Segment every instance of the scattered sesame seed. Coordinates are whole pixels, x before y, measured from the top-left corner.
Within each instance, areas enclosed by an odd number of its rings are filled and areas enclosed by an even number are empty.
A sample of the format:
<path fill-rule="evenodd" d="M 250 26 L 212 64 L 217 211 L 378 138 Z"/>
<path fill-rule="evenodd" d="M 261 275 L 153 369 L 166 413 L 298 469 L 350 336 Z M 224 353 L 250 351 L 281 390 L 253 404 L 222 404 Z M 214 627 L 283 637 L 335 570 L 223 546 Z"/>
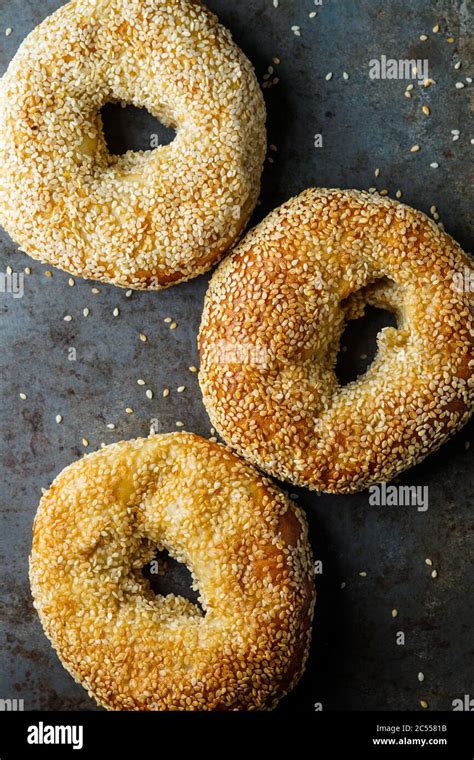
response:
<path fill-rule="evenodd" d="M 63 419 L 62 415 L 58 414 L 55 418 L 56 423 L 59 424 L 63 421 Z"/>
<path fill-rule="evenodd" d="M 426 558 L 425 561 L 425 562 L 428 566 L 432 566 L 433 564 L 432 560 L 430 558 Z"/>
<path fill-rule="evenodd" d="M 112 430 L 114 430 L 116 426 L 115 425 L 114 423 L 109 423 L 105 426 L 109 429 Z"/>
<path fill-rule="evenodd" d="M 326 81 L 330 81 L 332 79 L 333 75 L 333 73 L 332 72 L 328 72 L 325 77 Z"/>
<path fill-rule="evenodd" d="M 89 446 L 89 440 L 86 438 L 82 438 L 82 445 L 85 447 Z"/>
<path fill-rule="evenodd" d="M 348 79 L 349 81 L 350 76 L 347 71 L 346 73 L 344 70 L 342 77 L 343 75 L 343 79 L 347 81 Z"/>
<path fill-rule="evenodd" d="M 410 148 L 410 152 L 415 153 L 415 152 L 419 152 L 421 149 L 420 145 L 416 144 Z"/>
<path fill-rule="evenodd" d="M 466 85 L 462 82 L 456 82 L 455 84 L 455 88 L 458 89 L 463 89 L 465 86 Z"/>
<path fill-rule="evenodd" d="M 359 576 L 364 577 L 368 576 L 366 571 L 361 571 L 360 573 L 359 571 Z"/>
<path fill-rule="evenodd" d="M 433 569 L 432 573 L 431 571 L 431 576 L 434 580 L 435 579 L 438 577 L 438 573 L 436 569 Z"/>
<path fill-rule="evenodd" d="M 429 115 L 431 114 L 431 110 L 430 109 L 427 105 L 423 105 L 422 108 L 422 110 L 425 115 Z"/>
<path fill-rule="evenodd" d="M 180 393 L 184 392 L 185 390 L 185 386 L 180 386 L 177 388 L 177 392 Z"/>
<path fill-rule="evenodd" d="M 118 308 L 115 308 L 113 311 L 113 315 L 114 317 L 118 317 L 120 313 L 120 312 Z"/>
<path fill-rule="evenodd" d="M 437 24 L 432 28 L 433 33 L 438 33 L 440 30 L 440 26 L 441 25 Z"/>
<path fill-rule="evenodd" d="M 180 421 L 176 421 L 175 426 L 179 428 L 184 427 L 184 423 Z"/>
<path fill-rule="evenodd" d="M 168 388 L 164 388 L 162 394 L 164 398 L 165 398 L 169 396 L 170 394 L 170 390 Z"/>
<path fill-rule="evenodd" d="M 172 320 L 173 321 L 171 317 L 165 317 L 163 321 L 168 324 L 171 324 Z"/>
<path fill-rule="evenodd" d="M 340 586 L 341 590 L 345 589 L 347 584 L 345 583 L 347 582 L 341 582 Z"/>
<path fill-rule="evenodd" d="M 314 11 L 310 11 L 312 12 L 308 12 L 310 13 L 308 14 L 310 19 L 312 19 L 316 17 L 317 15 L 318 14 Z"/>
<path fill-rule="evenodd" d="M 458 60 L 454 65 L 454 69 L 457 70 L 459 70 L 460 69 L 462 65 L 462 61 Z"/>
<path fill-rule="evenodd" d="M 378 168 L 376 168 L 374 172 L 375 177 L 379 177 L 380 175 L 380 169 Z"/>
<path fill-rule="evenodd" d="M 68 280 L 68 284 L 70 287 L 74 287 L 75 286 L 75 282 L 73 278 L 71 276 Z"/>
<path fill-rule="evenodd" d="M 52 278 L 53 276 L 52 272 L 49 270 L 45 270 L 44 272 L 44 276 L 48 278 Z"/>
<path fill-rule="evenodd" d="M 295 25 L 294 24 L 291 28 L 291 29 L 295 36 L 301 36 L 301 31 L 299 26 Z"/>
<path fill-rule="evenodd" d="M 427 701 L 422 699 L 421 701 L 420 699 L 420 705 L 423 709 L 427 709 L 429 706 Z"/>
<path fill-rule="evenodd" d="M 134 413 L 134 412 L 133 408 L 129 407 L 128 406 L 125 410 L 126 413 L 130 415 Z"/>
<path fill-rule="evenodd" d="M 87 307 L 83 309 L 83 316 L 85 317 L 89 316 L 90 312 L 89 307 L 88 309 Z"/>
<path fill-rule="evenodd" d="M 100 293 L 100 289 L 96 288 L 97 287 L 93 287 L 91 290 L 92 293 L 96 295 Z"/>
<path fill-rule="evenodd" d="M 170 330 L 175 330 L 177 328 L 177 324 L 176 322 L 172 322 L 170 325 Z"/>
<path fill-rule="evenodd" d="M 139 333 L 139 337 L 140 341 L 145 342 L 147 342 L 148 338 L 147 337 L 144 333 Z"/>
<path fill-rule="evenodd" d="M 148 389 L 146 391 L 146 397 L 151 400 L 152 398 L 153 400 L 153 394 L 152 390 Z"/>
<path fill-rule="evenodd" d="M 28 275 L 32 274 L 31 273 L 31 268 L 29 267 L 25 267 L 24 269 L 24 273 Z"/>
<path fill-rule="evenodd" d="M 398 199 L 402 197 L 402 191 L 398 189 L 395 194 L 396 198 Z"/>
<path fill-rule="evenodd" d="M 455 42 L 455 38 L 451 36 L 447 38 L 447 42 L 451 44 Z"/>
<path fill-rule="evenodd" d="M 125 294 L 125 296 L 126 298 L 130 298 L 132 295 L 132 290 L 127 290 Z"/>
<path fill-rule="evenodd" d="M 423 672 L 420 671 L 418 674 L 418 680 L 419 682 L 423 682 L 425 680 L 425 676 L 424 676 Z"/>
<path fill-rule="evenodd" d="M 72 316 L 70 315 L 65 315 L 63 318 L 63 319 L 65 322 L 69 322 L 72 321 Z"/>
<path fill-rule="evenodd" d="M 439 163 L 437 162 L 432 162 L 431 164 L 430 162 L 430 167 L 434 169 L 438 168 L 439 167 Z"/>
<path fill-rule="evenodd" d="M 145 385 L 145 380 L 140 378 L 138 379 L 137 380 L 137 384 L 141 386 Z"/>
<path fill-rule="evenodd" d="M 191 373 L 197 373 L 198 371 L 197 367 L 193 366 L 189 366 L 189 368 L 188 368 Z"/>
<path fill-rule="evenodd" d="M 21 400 L 25 400 L 27 399 L 27 395 L 23 392 L 21 392 L 20 391 L 19 396 Z"/>
<path fill-rule="evenodd" d="M 5 30 L 5 36 L 8 37 L 10 36 L 12 32 L 12 28 L 11 27 L 7 27 Z"/>
<path fill-rule="evenodd" d="M 421 34 L 419 37 L 419 38 L 421 41 L 425 41 L 428 40 L 428 36 L 425 34 Z"/>
<path fill-rule="evenodd" d="M 398 615 L 398 610 L 396 609 L 392 609 L 392 618 L 396 618 Z"/>

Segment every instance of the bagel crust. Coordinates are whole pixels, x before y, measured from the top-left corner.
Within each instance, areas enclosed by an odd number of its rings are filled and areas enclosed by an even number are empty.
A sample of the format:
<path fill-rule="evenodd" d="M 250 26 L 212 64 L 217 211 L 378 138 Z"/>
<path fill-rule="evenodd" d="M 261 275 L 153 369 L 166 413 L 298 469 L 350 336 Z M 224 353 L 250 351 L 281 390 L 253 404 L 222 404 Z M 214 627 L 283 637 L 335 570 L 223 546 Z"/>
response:
<path fill-rule="evenodd" d="M 273 212 L 244 239 L 214 274 L 207 294 L 199 338 L 201 359 L 200 384 L 212 424 L 228 444 L 265 472 L 298 485 L 325 492 L 352 492 L 389 479 L 422 460 L 466 422 L 473 411 L 473 293 L 461 283 L 472 282 L 472 265 L 457 243 L 422 213 L 390 199 L 352 190 L 309 189 Z M 342 388 L 334 371 L 345 320 L 362 316 L 366 302 L 396 312 L 399 328 L 386 327 L 378 334 L 378 355 L 365 374 Z"/>
<path fill-rule="evenodd" d="M 305 664 L 310 641 L 314 599 L 312 559 L 303 512 L 270 482 L 226 448 L 188 433 L 175 433 L 113 444 L 72 464 L 59 475 L 41 501 L 35 521 L 30 576 L 34 602 L 45 631 L 65 667 L 102 707 L 112 710 L 270 710 L 297 683 Z M 155 557 L 156 549 L 164 550 L 190 569 L 203 611 L 182 596 L 155 596 L 141 569 Z"/>
<path fill-rule="evenodd" d="M 240 236 L 256 204 L 266 146 L 265 105 L 252 66 L 211 12 L 192 0 L 73 0 L 42 22 L 24 41 L 0 83 L 0 223 L 28 255 L 73 274 L 129 288 L 156 290 L 194 277 L 209 269 Z M 176 139 L 170 144 L 117 156 L 109 154 L 104 137 L 100 109 L 110 101 L 145 108 L 163 123 L 176 129 Z"/>

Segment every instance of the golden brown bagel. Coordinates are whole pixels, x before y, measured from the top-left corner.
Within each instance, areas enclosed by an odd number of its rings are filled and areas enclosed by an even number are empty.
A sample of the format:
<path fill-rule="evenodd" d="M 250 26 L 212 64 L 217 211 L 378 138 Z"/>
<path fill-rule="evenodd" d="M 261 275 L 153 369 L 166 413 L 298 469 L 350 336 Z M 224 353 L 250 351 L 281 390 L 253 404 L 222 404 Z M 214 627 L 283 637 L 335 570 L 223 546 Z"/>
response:
<path fill-rule="evenodd" d="M 250 710 L 271 708 L 292 688 L 302 673 L 309 648 L 314 600 L 312 562 L 304 514 L 284 494 L 226 448 L 190 434 L 178 433 L 113 444 L 72 464 L 58 476 L 42 500 L 35 520 L 30 575 L 35 605 L 46 633 L 66 668 L 104 708 L 115 710 Z M 155 596 L 141 570 L 153 558 L 158 547 L 189 567 L 199 591 L 204 614 L 196 606 L 179 595 Z"/>
<path fill-rule="evenodd" d="M 271 475 L 308 488 L 330 492 L 351 492 L 388 479 L 420 461 L 466 422 L 473 410 L 473 293 L 461 284 L 472 265 L 457 243 L 422 213 L 389 199 L 357 191 L 309 189 L 273 212 L 244 239 L 214 274 L 207 293 L 199 340 L 201 359 L 200 384 L 211 421 L 224 440 L 242 455 Z M 342 388 L 333 371 L 345 320 L 361 315 L 365 302 L 391 309 L 398 315 L 398 329 L 388 327 L 378 333 L 378 355 L 364 376 Z"/>
<path fill-rule="evenodd" d="M 72 0 L 40 24 L 24 41 L 0 83 L 0 223 L 29 255 L 80 276 L 137 289 L 158 289 L 194 277 L 210 268 L 240 235 L 256 203 L 265 151 L 265 106 L 252 66 L 214 15 L 198 3 L 185 0 Z M 165 124 L 176 128 L 178 134 L 171 144 L 117 156 L 109 154 L 104 137 L 100 109 L 111 100 L 143 107 Z"/>

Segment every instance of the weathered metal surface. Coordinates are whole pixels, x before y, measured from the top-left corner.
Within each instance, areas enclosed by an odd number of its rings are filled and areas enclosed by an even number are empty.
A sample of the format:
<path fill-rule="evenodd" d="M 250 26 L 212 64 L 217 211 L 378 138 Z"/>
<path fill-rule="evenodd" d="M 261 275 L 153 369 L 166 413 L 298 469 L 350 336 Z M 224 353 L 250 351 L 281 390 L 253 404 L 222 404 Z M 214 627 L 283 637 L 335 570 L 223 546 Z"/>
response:
<path fill-rule="evenodd" d="M 135 294 L 127 300 L 124 291 L 101 285 L 98 296 L 90 291 L 96 284 L 76 279 L 75 287 L 68 286 L 68 276 L 56 270 L 47 279 L 44 267 L 28 259 L 4 233 L 0 237 L 0 272 L 10 264 L 17 273 L 30 266 L 22 299 L 0 293 L 2 435 L 0 449 L 4 480 L 1 497 L 0 698 L 23 698 L 27 709 L 94 709 L 94 704 L 62 667 L 43 633 L 31 603 L 27 573 L 32 523 L 41 491 L 63 467 L 84 453 L 83 436 L 90 440 L 89 450 L 113 441 L 147 434 L 151 419 L 158 420 L 159 431 L 175 430 L 177 420 L 196 433 L 209 436 L 209 424 L 191 366 L 198 364 L 196 338 L 207 277 L 157 294 Z M 445 0 L 324 0 L 320 8 L 308 0 L 281 0 L 276 10 L 270 0 L 209 1 L 254 63 L 260 80 L 271 65 L 279 82 L 266 90 L 269 142 L 277 147 L 266 164 L 261 201 L 253 221 L 309 185 L 388 189 L 392 197 L 399 188 L 406 202 L 427 212 L 434 203 L 447 229 L 468 249 L 472 206 L 472 147 L 467 123 L 472 111 L 472 84 L 457 90 L 454 84 L 473 72 L 467 3 Z M 315 557 L 323 561 L 311 659 L 302 682 L 279 710 L 310 710 L 320 701 L 325 709 L 412 709 L 424 698 L 432 709 L 451 709 L 452 700 L 472 691 L 472 457 L 466 446 L 472 433 L 472 424 L 423 464 L 402 476 L 401 484 L 429 486 L 429 509 L 369 506 L 367 493 L 336 497 L 296 491 L 309 516 Z M 55 0 L 3 0 L 0 10 L 0 70 L 4 70 L 24 36 L 60 3 Z M 403 97 L 407 82 L 390 80 L 371 81 L 368 75 L 369 59 L 382 57 L 428 59 L 433 85 L 423 89 L 415 83 L 412 98 Z M 115 112 L 109 119 L 110 140 L 119 145 L 128 133 L 126 147 L 148 147 L 152 123 L 143 118 L 136 123 Z M 356 336 L 351 338 L 357 368 L 358 354 L 368 352 Z M 154 391 L 154 400 L 147 399 L 139 377 Z M 439 576 L 434 580 L 424 559 L 431 558 Z M 178 327 L 172 332 L 163 319 L 171 315 Z M 313 146 L 316 133 L 323 135 L 323 148 Z M 395 643 L 398 631 L 405 632 L 405 646 Z M 431 107 L 431 117 L 421 112 L 423 102 Z M 421 152 L 409 153 L 413 144 L 421 144 Z M 172 389 L 169 398 L 161 398 L 164 387 Z M 139 332 L 147 333 L 148 343 L 139 341 Z M 454 129 L 460 130 L 460 140 L 452 141 Z M 418 683 L 418 671 L 425 673 L 425 682 Z M 454 70 L 456 60 L 463 60 L 462 69 Z M 76 351 L 76 361 L 70 361 L 70 348 Z M 300 26 L 300 37 L 290 27 Z M 439 22 L 440 33 L 430 31 Z"/>

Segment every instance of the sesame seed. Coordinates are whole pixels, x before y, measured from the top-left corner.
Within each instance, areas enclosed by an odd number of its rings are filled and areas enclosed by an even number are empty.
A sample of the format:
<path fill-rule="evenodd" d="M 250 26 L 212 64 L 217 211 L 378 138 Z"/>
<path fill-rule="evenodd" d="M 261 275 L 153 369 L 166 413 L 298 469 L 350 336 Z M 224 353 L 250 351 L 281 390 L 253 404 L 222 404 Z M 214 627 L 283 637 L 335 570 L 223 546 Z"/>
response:
<path fill-rule="evenodd" d="M 185 388 L 185 386 L 180 386 L 177 388 L 177 392 L 180 393 L 184 392 Z"/>
<path fill-rule="evenodd" d="M 326 81 L 330 81 L 332 79 L 333 75 L 333 73 L 332 72 L 328 72 L 325 77 Z"/>
<path fill-rule="evenodd" d="M 52 278 L 53 276 L 52 272 L 49 270 L 45 270 L 44 272 L 44 276 L 47 278 Z"/>
<path fill-rule="evenodd" d="M 83 310 L 83 315 L 84 317 L 88 317 L 90 313 L 90 312 L 89 308 L 85 307 Z"/>
<path fill-rule="evenodd" d="M 419 682 L 423 682 L 425 680 L 425 676 L 424 676 L 423 672 L 420 671 L 418 674 L 418 680 Z"/>
<path fill-rule="evenodd" d="M 85 447 L 89 446 L 89 442 L 87 438 L 82 438 L 82 445 Z"/>
<path fill-rule="evenodd" d="M 140 378 L 138 379 L 137 380 L 137 384 L 141 386 L 145 385 L 145 380 L 141 378 Z"/>
<path fill-rule="evenodd" d="M 427 105 L 423 105 L 422 108 L 422 110 L 425 115 L 429 115 L 431 114 L 431 110 L 430 109 Z"/>
<path fill-rule="evenodd" d="M 438 33 L 440 30 L 440 26 L 441 25 L 437 24 L 432 28 L 433 33 Z"/>
<path fill-rule="evenodd" d="M 134 413 L 134 412 L 133 408 L 129 407 L 128 406 L 125 410 L 126 413 L 130 415 Z"/>
<path fill-rule="evenodd" d="M 10 36 L 12 32 L 12 28 L 11 27 L 7 27 L 5 30 L 5 36 L 8 37 Z"/>
<path fill-rule="evenodd" d="M 21 400 L 25 400 L 27 399 L 27 395 L 23 392 L 21 392 L 20 391 L 19 396 Z"/>
<path fill-rule="evenodd" d="M 431 164 L 430 162 L 430 167 L 434 169 L 438 168 L 439 167 L 439 163 L 437 162 L 432 162 Z"/>
<path fill-rule="evenodd" d="M 426 558 L 425 561 L 426 565 L 431 566 L 433 565 L 433 563 L 431 559 L 430 558 Z"/>
<path fill-rule="evenodd" d="M 434 580 L 435 579 L 438 577 L 438 573 L 436 569 L 433 569 L 432 573 L 431 571 L 431 576 Z"/>
<path fill-rule="evenodd" d="M 421 149 L 420 145 L 416 144 L 410 148 L 410 152 L 415 153 L 415 152 L 419 152 Z"/>
<path fill-rule="evenodd" d="M 170 394 L 170 390 L 168 388 L 164 388 L 162 394 L 163 398 L 165 398 L 169 396 Z"/>
<path fill-rule="evenodd" d="M 170 325 L 170 330 L 175 330 L 177 328 L 177 324 L 176 322 L 172 322 Z"/>
<path fill-rule="evenodd" d="M 114 430 L 116 426 L 115 425 L 114 423 L 109 423 L 105 426 L 109 429 L 112 430 Z"/>
<path fill-rule="evenodd" d="M 420 701 L 420 706 L 424 709 L 428 709 L 429 705 L 427 701 L 422 699 Z"/>
<path fill-rule="evenodd" d="M 62 415 L 58 414 L 55 418 L 56 423 L 59 424 L 63 421 L 63 419 Z"/>
<path fill-rule="evenodd" d="M 392 618 L 396 618 L 398 615 L 398 610 L 396 609 L 392 609 Z"/>
<path fill-rule="evenodd" d="M 70 287 L 74 287 L 75 283 L 74 279 L 72 277 L 68 279 L 68 284 Z"/>
<path fill-rule="evenodd" d="M 146 397 L 151 400 L 152 398 L 153 400 L 153 394 L 152 390 L 148 389 L 146 391 Z"/>
<path fill-rule="evenodd" d="M 72 321 L 72 316 L 70 315 L 65 315 L 63 318 L 63 319 L 65 322 L 69 322 Z"/>
<path fill-rule="evenodd" d="M 428 40 L 428 36 L 425 34 L 421 34 L 419 37 L 419 38 L 421 41 L 425 41 Z"/>
<path fill-rule="evenodd" d="M 139 338 L 141 342 L 147 342 L 148 338 L 147 337 L 144 333 L 139 333 Z"/>
<path fill-rule="evenodd" d="M 113 315 L 114 317 L 118 317 L 120 313 L 119 309 L 116 306 L 113 311 Z"/>
<path fill-rule="evenodd" d="M 191 373 L 197 373 L 198 371 L 198 370 L 195 366 L 191 365 L 193 366 L 189 366 L 189 368 L 188 368 Z"/>
<path fill-rule="evenodd" d="M 458 89 L 463 89 L 465 86 L 466 85 L 462 82 L 456 82 L 455 84 L 455 88 Z"/>

